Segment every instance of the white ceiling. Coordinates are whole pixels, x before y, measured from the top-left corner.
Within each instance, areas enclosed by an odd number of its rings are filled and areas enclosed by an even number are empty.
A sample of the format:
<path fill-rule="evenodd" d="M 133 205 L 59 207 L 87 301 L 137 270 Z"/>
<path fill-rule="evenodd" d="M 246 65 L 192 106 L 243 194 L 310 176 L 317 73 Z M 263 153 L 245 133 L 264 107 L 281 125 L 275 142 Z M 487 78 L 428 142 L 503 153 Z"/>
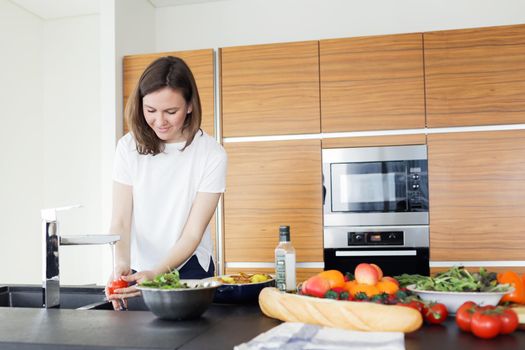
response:
<path fill-rule="evenodd" d="M 10 0 L 11 2 L 41 18 L 47 20 L 60 18 L 95 14 L 99 13 L 99 0 Z M 155 8 L 170 6 L 175 6 L 208 2 L 219 1 L 225 1 L 223 0 L 148 0 Z"/>

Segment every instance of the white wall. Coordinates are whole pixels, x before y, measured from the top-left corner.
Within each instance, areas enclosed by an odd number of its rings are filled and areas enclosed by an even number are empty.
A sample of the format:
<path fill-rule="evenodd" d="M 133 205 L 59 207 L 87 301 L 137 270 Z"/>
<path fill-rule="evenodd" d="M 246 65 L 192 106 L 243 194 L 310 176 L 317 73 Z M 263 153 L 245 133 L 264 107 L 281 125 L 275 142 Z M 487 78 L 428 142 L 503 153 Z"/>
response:
<path fill-rule="evenodd" d="M 85 207 L 74 212 L 59 214 L 63 234 L 101 233 L 100 187 L 99 174 L 100 165 L 99 72 L 99 58 L 98 15 L 45 21 L 6 0 L 0 0 L 0 65 L 1 69 L 0 100 L 1 110 L 0 147 L 3 151 L 0 178 L 0 220 L 2 228 L 0 234 L 0 283 L 40 284 L 42 274 L 40 209 L 81 202 Z M 62 247 L 61 252 L 61 281 L 65 284 L 87 284 L 100 280 L 102 250 L 98 247 Z"/>
<path fill-rule="evenodd" d="M 0 160 L 0 283 L 22 283 L 28 281 L 38 281 L 41 275 L 40 262 L 40 209 L 43 204 L 43 194 L 42 189 L 43 175 L 42 132 L 43 118 L 42 114 L 43 98 L 42 94 L 43 84 L 42 55 L 43 24 L 41 20 L 5 0 L 0 0 L 0 125 Z"/>
<path fill-rule="evenodd" d="M 44 207 L 56 207 L 79 203 L 84 207 L 59 214 L 60 234 L 75 234 L 102 233 L 106 227 L 102 226 L 100 202 L 101 193 L 99 177 L 100 161 L 100 141 L 101 125 L 99 115 L 99 15 L 91 15 L 44 21 L 43 56 L 44 87 L 43 91 L 44 101 L 43 114 L 44 118 L 42 151 L 44 158 Z M 84 284 L 97 282 L 105 267 L 102 263 L 101 257 L 109 254 L 111 248 L 98 246 L 82 247 L 60 247 L 60 276 L 62 284 Z"/>
<path fill-rule="evenodd" d="M 122 134 L 122 56 L 129 54 L 155 51 L 155 10 L 147 0 L 100 0 L 101 15 L 78 16 L 46 21 L 5 0 L 0 0 L 0 64 L 1 69 L 0 100 L 1 109 L 0 149 L 4 150 L 0 175 L 0 219 L 2 223 L 0 234 L 0 284 L 10 283 L 37 284 L 41 283 L 41 245 L 40 208 L 82 203 L 84 207 L 59 214 L 61 234 L 104 233 L 108 231 L 111 206 L 112 159 L 116 141 Z M 109 247 L 61 247 L 61 284 L 104 284 L 111 270 L 111 256 Z"/>
<path fill-rule="evenodd" d="M 230 0 L 200 4 L 161 8 L 157 8 L 157 36 L 156 47 L 157 51 L 184 50 L 294 41 L 373 35 L 429 31 L 433 30 L 463 28 L 525 23 L 525 0 L 396 0 L 378 0 L 360 1 L 338 0 Z"/>

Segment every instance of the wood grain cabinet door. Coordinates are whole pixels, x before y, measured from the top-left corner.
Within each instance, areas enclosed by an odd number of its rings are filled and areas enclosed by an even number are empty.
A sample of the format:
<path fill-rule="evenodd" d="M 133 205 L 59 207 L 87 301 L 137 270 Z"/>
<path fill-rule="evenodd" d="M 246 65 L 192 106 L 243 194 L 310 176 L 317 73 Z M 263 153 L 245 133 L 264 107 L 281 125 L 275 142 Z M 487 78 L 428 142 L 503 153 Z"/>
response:
<path fill-rule="evenodd" d="M 423 58 L 422 34 L 393 35 L 324 40 L 320 40 L 320 75 L 322 132 L 332 132 L 421 128 L 425 127 Z"/>
<path fill-rule="evenodd" d="M 148 65 L 158 58 L 170 55 L 182 58 L 188 65 L 194 75 L 199 92 L 202 108 L 202 129 L 211 136 L 214 136 L 214 56 L 213 49 L 205 49 L 201 50 L 172 52 L 125 56 L 123 62 L 123 83 L 124 107 L 129 97 L 142 73 Z M 124 133 L 129 130 L 124 120 Z"/>
<path fill-rule="evenodd" d="M 430 210 L 430 251 L 431 261 L 470 261 L 525 260 L 525 130 L 503 131 L 464 133 L 428 134 Z"/>
<path fill-rule="evenodd" d="M 228 154 L 228 163 L 227 189 L 224 195 L 225 214 L 224 219 L 225 231 L 225 262 L 274 262 L 274 250 L 278 243 L 279 225 L 291 225 L 291 241 L 296 250 L 297 262 L 323 262 L 322 242 L 321 153 L 320 140 L 301 140 L 294 141 L 226 143 L 225 147 Z"/>
<path fill-rule="evenodd" d="M 224 48 L 220 49 L 221 71 L 221 97 L 223 137 L 316 133 L 320 132 L 318 41 L 303 42 L 236 47 Z"/>
<path fill-rule="evenodd" d="M 426 82 L 427 120 L 429 127 L 465 126 L 499 124 L 525 123 L 525 25 L 443 31 L 424 33 L 425 72 Z"/>

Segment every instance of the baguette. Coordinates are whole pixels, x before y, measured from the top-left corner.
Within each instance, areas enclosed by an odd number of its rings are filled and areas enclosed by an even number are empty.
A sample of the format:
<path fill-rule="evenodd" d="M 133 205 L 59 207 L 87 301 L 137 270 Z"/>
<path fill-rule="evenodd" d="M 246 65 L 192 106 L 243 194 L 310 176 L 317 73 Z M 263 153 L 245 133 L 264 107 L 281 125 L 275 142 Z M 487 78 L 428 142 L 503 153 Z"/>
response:
<path fill-rule="evenodd" d="M 411 332 L 420 328 L 423 322 L 421 314 L 416 310 L 405 306 L 385 305 L 368 302 L 341 301 L 330 299 L 324 299 L 282 292 L 272 287 L 265 287 L 259 295 L 259 305 L 263 313 L 269 317 L 278 319 L 282 321 L 299 322 L 360 331 L 374 331 Z"/>

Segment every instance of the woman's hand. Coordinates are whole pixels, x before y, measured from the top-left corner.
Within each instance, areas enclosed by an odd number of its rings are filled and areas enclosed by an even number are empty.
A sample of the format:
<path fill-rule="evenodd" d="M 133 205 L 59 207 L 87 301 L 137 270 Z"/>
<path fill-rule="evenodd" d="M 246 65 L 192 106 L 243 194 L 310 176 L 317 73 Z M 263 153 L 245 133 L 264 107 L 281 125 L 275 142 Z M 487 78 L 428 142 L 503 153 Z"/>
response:
<path fill-rule="evenodd" d="M 126 300 L 121 297 L 120 294 L 124 288 L 118 288 L 119 284 L 118 282 L 125 281 L 123 278 L 131 273 L 131 269 L 127 266 L 116 266 L 114 273 L 111 274 L 106 285 L 105 291 L 106 299 L 112 301 L 113 308 L 116 310 L 121 310 L 127 308 L 127 304 Z"/>
<path fill-rule="evenodd" d="M 156 277 L 157 273 L 149 270 L 145 270 L 128 275 L 122 275 L 121 278 L 124 281 L 128 282 L 129 286 L 125 288 L 116 289 L 114 294 L 108 297 L 109 300 L 115 300 L 121 299 L 125 300 L 127 298 L 135 297 L 140 295 L 140 291 L 136 288 L 136 284 L 140 284 L 146 280 L 152 280 Z M 114 305 L 115 308 L 115 302 Z"/>

